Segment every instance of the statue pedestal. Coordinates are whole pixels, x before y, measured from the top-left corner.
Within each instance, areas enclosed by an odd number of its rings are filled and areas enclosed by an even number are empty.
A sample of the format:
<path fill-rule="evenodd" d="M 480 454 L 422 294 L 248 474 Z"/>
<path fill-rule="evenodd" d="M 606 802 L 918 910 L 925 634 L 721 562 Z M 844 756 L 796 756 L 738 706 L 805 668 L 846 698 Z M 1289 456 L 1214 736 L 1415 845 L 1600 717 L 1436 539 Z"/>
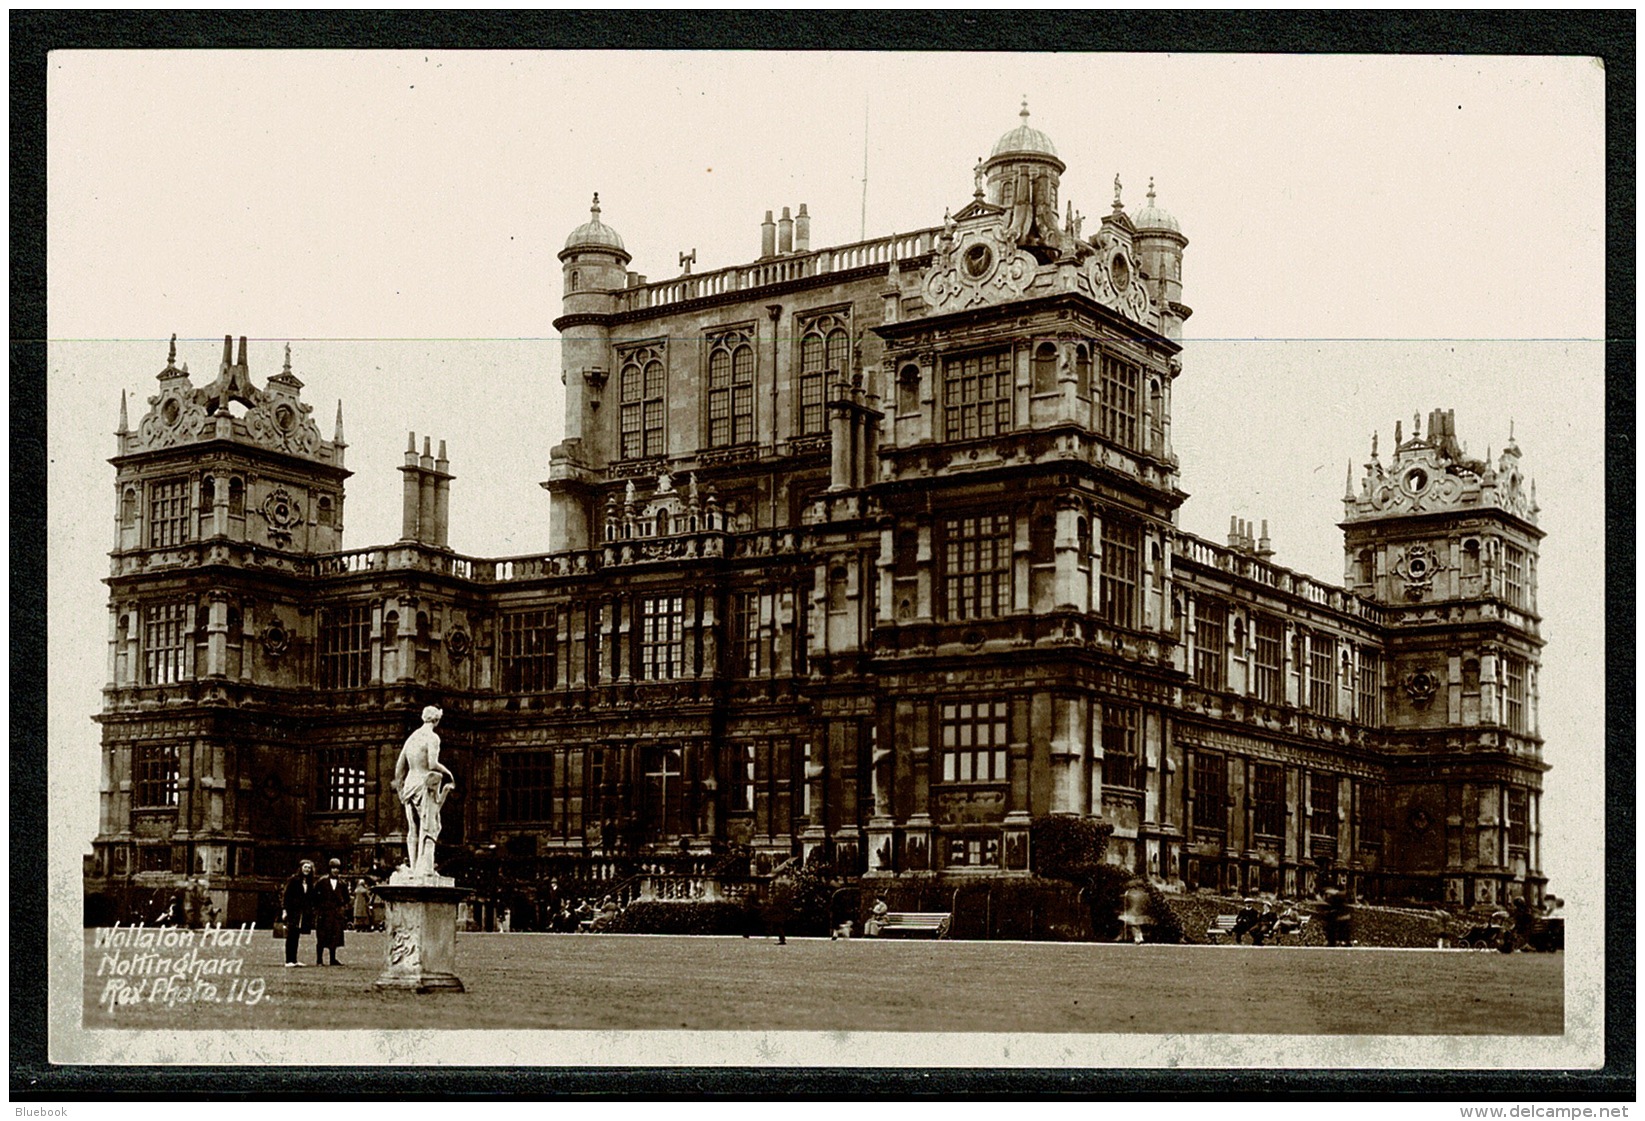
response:
<path fill-rule="evenodd" d="M 375 893 L 385 901 L 388 938 L 385 967 L 373 985 L 378 989 L 405 989 L 420 992 L 465 990 L 455 971 L 456 905 L 470 894 L 469 889 L 458 887 L 451 878 L 437 876 L 420 879 L 398 874 L 387 884 L 378 886 Z"/>

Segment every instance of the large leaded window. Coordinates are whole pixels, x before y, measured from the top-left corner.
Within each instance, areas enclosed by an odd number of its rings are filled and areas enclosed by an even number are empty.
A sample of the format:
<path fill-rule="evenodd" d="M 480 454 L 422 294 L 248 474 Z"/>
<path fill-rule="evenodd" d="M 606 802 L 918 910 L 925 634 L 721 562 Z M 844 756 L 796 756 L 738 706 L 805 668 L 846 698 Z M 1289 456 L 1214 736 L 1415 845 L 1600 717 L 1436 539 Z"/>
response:
<path fill-rule="evenodd" d="M 1384 817 L 1382 791 L 1380 784 L 1370 781 L 1356 783 L 1358 794 L 1357 819 L 1358 846 L 1362 849 L 1380 850 Z"/>
<path fill-rule="evenodd" d="M 1526 850 L 1529 843 L 1529 797 L 1527 789 L 1517 788 L 1509 788 L 1507 799 L 1508 842 L 1510 849 Z"/>
<path fill-rule="evenodd" d="M 643 680 L 668 680 L 685 676 L 684 597 L 680 595 L 645 597 L 641 602 L 641 675 Z"/>
<path fill-rule="evenodd" d="M 1281 766 L 1270 764 L 1258 764 L 1254 767 L 1253 780 L 1253 832 L 1260 836 L 1279 838 L 1284 835 L 1285 812 L 1283 773 Z"/>
<path fill-rule="evenodd" d="M 1279 620 L 1258 616 L 1254 625 L 1255 651 L 1255 694 L 1259 700 L 1271 704 L 1278 704 L 1283 702 L 1282 668 L 1283 652 L 1283 625 Z"/>
<path fill-rule="evenodd" d="M 621 445 L 620 455 L 624 460 L 662 455 L 664 450 L 664 416 L 666 383 L 665 368 L 660 350 L 647 346 L 624 355 L 619 375 Z"/>
<path fill-rule="evenodd" d="M 709 419 L 708 442 L 711 447 L 721 447 L 751 442 L 754 438 L 754 348 L 748 335 L 741 331 L 733 331 L 711 340 L 709 349 L 708 408 Z"/>
<path fill-rule="evenodd" d="M 1192 792 L 1193 796 L 1192 823 L 1197 828 L 1217 830 L 1225 830 L 1227 825 L 1227 778 L 1225 757 L 1215 753 L 1193 752 L 1192 757 Z"/>
<path fill-rule="evenodd" d="M 1325 774 L 1313 774 L 1311 781 L 1310 801 L 1311 807 L 1310 830 L 1316 837 L 1337 837 L 1339 832 L 1338 801 L 1338 780 L 1336 776 Z"/>
<path fill-rule="evenodd" d="M 176 683 L 184 678 L 189 635 L 188 626 L 189 605 L 183 602 L 145 604 L 143 618 L 144 684 L 163 685 Z"/>
<path fill-rule="evenodd" d="M 762 675 L 764 663 L 760 613 L 761 596 L 758 591 L 732 593 L 729 625 L 731 632 L 730 656 L 731 660 L 731 674 L 736 677 L 754 677 Z"/>
<path fill-rule="evenodd" d="M 160 548 L 174 546 L 189 541 L 189 483 L 187 479 L 170 479 L 151 482 L 149 489 L 149 547 Z"/>
<path fill-rule="evenodd" d="M 502 691 L 508 693 L 537 693 L 550 691 L 555 687 L 556 669 L 557 617 L 553 608 L 503 614 L 499 620 L 498 656 Z"/>
<path fill-rule="evenodd" d="M 1205 598 L 1197 598 L 1195 602 L 1195 649 L 1194 672 L 1196 685 L 1209 690 L 1224 689 L 1227 623 L 1227 608 L 1220 602 Z"/>
<path fill-rule="evenodd" d="M 1511 731 L 1522 732 L 1526 730 L 1526 662 L 1522 659 L 1506 655 L 1503 659 L 1504 677 L 1504 721 Z"/>
<path fill-rule="evenodd" d="M 1358 671 L 1358 719 L 1362 724 L 1377 725 L 1382 723 L 1382 662 L 1380 652 L 1372 647 L 1361 647 Z"/>
<path fill-rule="evenodd" d="M 1522 608 L 1526 607 L 1526 554 L 1524 550 L 1511 544 L 1505 544 L 1503 548 L 1503 572 L 1504 598 L 1514 606 Z"/>
<path fill-rule="evenodd" d="M 326 609 L 319 628 L 319 679 L 321 688 L 359 688 L 369 683 L 371 608 L 366 604 L 353 604 Z"/>
<path fill-rule="evenodd" d="M 998 617 L 1009 612 L 1011 601 L 1012 518 L 1004 514 L 985 514 L 944 520 L 944 590 L 946 619 L 963 620 Z"/>
<path fill-rule="evenodd" d="M 947 359 L 944 363 L 944 389 L 945 431 L 947 439 L 969 439 L 992 436 L 1011 429 L 1013 381 L 1011 351 L 1003 349 Z"/>
<path fill-rule="evenodd" d="M 849 333 L 845 320 L 838 315 L 826 315 L 807 321 L 802 330 L 800 345 L 801 358 L 798 382 L 799 412 L 799 435 L 824 434 L 828 429 L 825 402 L 827 385 L 839 379 L 849 367 L 851 346 Z"/>
<path fill-rule="evenodd" d="M 1140 371 L 1139 366 L 1112 355 L 1103 354 L 1100 362 L 1101 394 L 1099 413 L 1099 436 L 1128 448 L 1137 446 L 1139 410 L 1138 406 Z"/>
<path fill-rule="evenodd" d="M 162 808 L 175 807 L 178 802 L 178 779 L 179 773 L 177 747 L 170 744 L 143 744 L 135 747 L 133 753 L 133 782 L 134 806 L 141 808 Z"/>
<path fill-rule="evenodd" d="M 1311 710 L 1322 715 L 1335 715 L 1335 668 L 1336 640 L 1324 635 L 1316 634 L 1311 637 L 1309 649 L 1309 706 Z"/>
<path fill-rule="evenodd" d="M 1006 780 L 1009 704 L 1004 699 L 957 703 L 943 703 L 941 710 L 942 780 L 946 782 L 1002 782 Z"/>
<path fill-rule="evenodd" d="M 352 812 L 364 810 L 367 785 L 364 747 L 324 748 L 319 753 L 317 773 L 319 785 L 317 806 L 321 812 Z"/>
<path fill-rule="evenodd" d="M 1139 530 L 1137 526 L 1111 517 L 1101 519 L 1101 577 L 1100 594 L 1102 615 L 1110 624 L 1128 628 L 1136 627 L 1139 574 Z"/>
<path fill-rule="evenodd" d="M 1140 774 L 1138 744 L 1138 709 L 1127 705 L 1103 703 L 1101 707 L 1101 739 L 1103 750 L 1103 784 L 1131 788 L 1140 787 Z"/>
<path fill-rule="evenodd" d="M 554 771 L 554 753 L 549 750 L 502 751 L 498 755 L 498 822 L 505 823 L 547 822 L 552 820 L 552 803 Z"/>

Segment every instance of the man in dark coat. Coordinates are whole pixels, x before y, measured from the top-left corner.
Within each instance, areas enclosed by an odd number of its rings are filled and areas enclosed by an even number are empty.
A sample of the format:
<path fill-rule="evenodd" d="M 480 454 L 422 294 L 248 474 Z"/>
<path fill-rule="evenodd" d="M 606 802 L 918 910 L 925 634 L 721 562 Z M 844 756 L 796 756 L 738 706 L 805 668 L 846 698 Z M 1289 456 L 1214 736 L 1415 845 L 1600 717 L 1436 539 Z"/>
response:
<path fill-rule="evenodd" d="M 324 955 L 329 951 L 331 965 L 339 965 L 335 951 L 343 944 L 345 925 L 351 901 L 349 886 L 341 874 L 341 860 L 334 858 L 329 861 L 329 874 L 316 885 L 316 965 L 324 965 Z"/>
<path fill-rule="evenodd" d="M 313 862 L 304 859 L 301 863 L 299 872 L 289 879 L 285 887 L 282 904 L 281 919 L 286 925 L 285 956 L 285 968 L 300 968 L 302 963 L 297 960 L 299 936 L 312 929 L 316 898 L 316 888 Z"/>

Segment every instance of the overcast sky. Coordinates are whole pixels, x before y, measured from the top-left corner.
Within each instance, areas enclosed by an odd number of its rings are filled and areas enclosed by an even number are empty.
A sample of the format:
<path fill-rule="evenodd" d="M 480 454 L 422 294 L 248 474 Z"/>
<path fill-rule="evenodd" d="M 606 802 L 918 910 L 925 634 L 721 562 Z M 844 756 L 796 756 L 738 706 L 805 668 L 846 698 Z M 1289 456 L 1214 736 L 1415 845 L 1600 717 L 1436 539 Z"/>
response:
<path fill-rule="evenodd" d="M 1017 119 L 1022 97 L 1067 164 L 1062 194 L 1094 224 L 1109 208 L 1116 173 L 1134 213 L 1151 177 L 1187 236 L 1183 300 L 1194 308 L 1173 406 L 1188 530 L 1221 539 L 1231 515 L 1270 521 L 1279 563 L 1341 581 L 1340 502 L 1348 462 L 1364 463 L 1374 429 L 1389 449 L 1394 421 L 1448 406 L 1471 453 L 1501 449 L 1511 421 L 1542 504 L 1543 732 L 1548 741 L 1546 868 L 1558 893 L 1599 902 L 1603 678 L 1603 70 L 1586 59 L 1013 55 L 126 52 L 52 54 L 49 84 L 50 765 L 54 832 L 77 842 L 53 853 L 54 899 L 78 913 L 78 854 L 95 831 L 99 692 L 105 676 L 105 576 L 115 508 L 109 458 L 122 388 L 139 418 L 173 331 L 199 385 L 215 375 L 222 334 L 249 335 L 254 382 L 276 372 L 285 341 L 325 435 L 341 398 L 351 447 L 346 544 L 358 548 L 398 537 L 398 461 L 408 429 L 447 439 L 454 475 L 451 544 L 462 553 L 509 556 L 547 549 L 547 452 L 560 435 L 562 398 L 552 326 L 561 298 L 558 251 L 596 192 L 640 271 L 656 281 L 678 273 L 677 254 L 696 249 L 698 273 L 754 258 L 764 210 L 808 203 L 815 248 L 859 238 L 866 123 L 868 236 L 929 227 L 970 199 L 973 165 Z"/>

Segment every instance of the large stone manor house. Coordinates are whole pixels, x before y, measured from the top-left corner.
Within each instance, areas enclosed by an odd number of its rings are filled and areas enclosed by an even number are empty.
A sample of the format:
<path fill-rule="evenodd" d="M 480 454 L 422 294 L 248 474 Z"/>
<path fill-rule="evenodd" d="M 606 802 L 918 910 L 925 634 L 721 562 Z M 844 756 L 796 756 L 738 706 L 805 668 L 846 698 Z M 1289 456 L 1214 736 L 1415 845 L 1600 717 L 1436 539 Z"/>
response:
<path fill-rule="evenodd" d="M 414 437 L 404 453 L 401 539 L 345 550 L 345 433 L 324 439 L 289 362 L 258 387 L 242 340 L 225 339 L 216 380 L 197 386 L 172 352 L 135 427 L 122 407 L 117 450 L 100 820 L 85 889 L 113 904 L 202 875 L 230 922 L 255 918 L 303 855 L 364 869 L 398 857 L 404 823 L 391 783 L 396 752 L 426 703 L 443 706 L 444 759 L 458 774 L 442 854 L 498 853 L 518 874 L 617 875 L 647 857 L 708 865 L 742 853 L 755 871 L 822 850 L 843 873 L 874 877 L 1026 876 L 1035 818 L 1083 814 L 1113 824 L 1108 858 L 1167 882 L 1305 894 L 1341 881 L 1364 897 L 1476 903 L 1541 892 L 1536 501 L 1512 440 L 1493 463 L 1467 457 L 1443 409 L 1401 431 L 1344 494 L 1344 582 L 1324 582 L 1274 564 L 1266 531 L 1236 521 L 1222 543 L 1181 532 L 1171 402 L 1194 385 L 1182 362 L 1184 231 L 1155 198 L 1087 224 L 1059 194 L 1065 165 L 1025 108 L 976 169 L 974 194 L 930 229 L 814 249 L 806 206 L 764 217 L 757 260 L 656 281 L 640 274 L 597 202 L 561 249 L 564 439 L 547 452 L 551 551 L 518 558 L 463 557 L 447 545 L 453 471 L 444 443 Z"/>

